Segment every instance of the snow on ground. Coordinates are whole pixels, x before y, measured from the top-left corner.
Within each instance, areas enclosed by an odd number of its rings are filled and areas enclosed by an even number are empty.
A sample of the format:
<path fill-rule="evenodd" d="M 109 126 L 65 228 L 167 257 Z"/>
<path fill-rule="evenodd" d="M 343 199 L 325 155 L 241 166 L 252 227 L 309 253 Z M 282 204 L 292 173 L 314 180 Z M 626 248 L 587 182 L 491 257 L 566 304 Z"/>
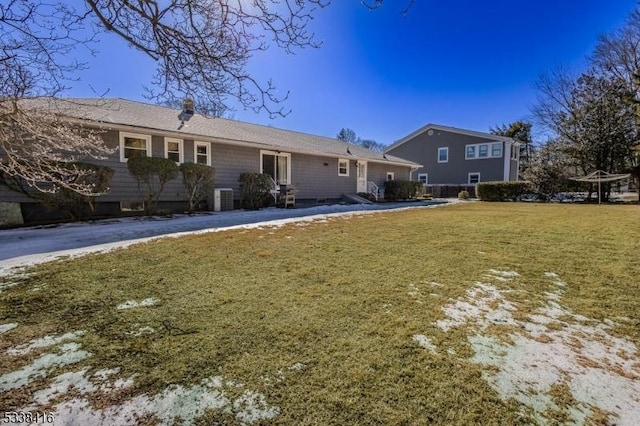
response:
<path fill-rule="evenodd" d="M 628 340 L 611 335 L 608 331 L 616 325 L 612 320 L 599 321 L 575 314 L 560 302 L 566 284 L 556 273 L 549 272 L 544 275 L 550 280 L 551 291 L 547 292 L 547 302 L 528 317 L 528 321 L 515 320 L 512 314 L 518 307 L 506 298 L 510 290 L 501 290 L 489 283 L 476 282 L 464 297 L 443 307 L 446 318 L 434 324 L 446 332 L 453 327 L 466 326 L 472 332 L 468 339 L 475 353 L 471 360 L 481 365 L 491 367 L 483 372 L 483 377 L 505 400 L 513 398 L 532 409 L 539 423 L 548 423 L 545 413 L 552 412 L 565 413 L 575 424 L 585 424 L 596 408 L 606 414 L 610 423 L 621 425 L 636 425 L 640 415 L 640 360 L 637 347 Z M 575 403 L 568 407 L 558 406 L 551 394 L 552 388 L 565 384 Z M 498 273 L 489 271 L 496 278 L 518 277 L 516 273 Z M 504 339 L 490 333 L 500 326 L 508 338 Z"/>
<path fill-rule="evenodd" d="M 162 425 L 182 424 L 191 425 L 209 409 L 221 410 L 235 416 L 240 424 L 249 424 L 275 418 L 281 413 L 279 407 L 270 405 L 263 394 L 248 390 L 233 400 L 225 394 L 225 387 L 245 387 L 232 380 L 224 381 L 222 377 L 212 377 L 192 386 L 170 385 L 155 395 L 142 394 L 131 397 L 119 404 L 96 409 L 90 401 L 94 398 L 101 399 L 105 395 L 132 387 L 135 383 L 135 376 L 126 378 L 117 377 L 119 369 L 101 369 L 89 375 L 90 367 L 86 366 L 80 370 L 64 372 L 50 379 L 47 386 L 34 392 L 30 404 L 17 410 L 21 412 L 34 412 L 46 407 L 56 420 L 56 424 L 119 425 L 136 425 L 141 417 L 155 416 Z M 91 353 L 82 350 L 78 342 L 67 342 L 83 336 L 84 331 L 57 336 L 47 336 L 33 340 L 27 344 L 11 348 L 7 352 L 17 357 L 23 357 L 33 350 L 58 346 L 57 350 L 44 353 L 28 364 L 0 376 L 0 392 L 8 392 L 24 387 L 37 378 L 49 378 L 56 368 L 75 364 L 91 357 Z M 302 370 L 305 365 L 297 363 L 291 369 Z"/>
<path fill-rule="evenodd" d="M 135 308 L 142 307 L 147 307 L 156 305 L 159 301 L 154 298 L 147 298 L 138 302 L 134 300 L 129 300 L 116 306 L 118 310 L 122 310 Z"/>
<path fill-rule="evenodd" d="M 393 210 L 402 210 L 437 207 L 458 204 L 458 199 L 443 201 L 377 204 L 367 205 L 334 205 L 295 209 L 283 209 L 271 208 L 258 211 L 234 211 L 202 214 L 193 216 L 179 215 L 170 218 L 158 217 L 143 217 L 125 218 L 16 229 L 0 230 L 0 276 L 16 274 L 20 268 L 51 261 L 64 256 L 80 256 L 91 253 L 104 252 L 160 238 L 180 236 L 237 229 L 252 229 L 266 227 L 278 227 L 290 223 L 323 222 L 332 217 L 350 217 Z"/>
<path fill-rule="evenodd" d="M 16 323 L 8 323 L 4 324 L 0 324 L 0 334 L 2 334 L 11 330 L 17 327 L 19 325 Z"/>
<path fill-rule="evenodd" d="M 413 335 L 413 339 L 418 345 L 434 354 L 438 351 L 436 347 L 428 336 L 420 334 Z"/>

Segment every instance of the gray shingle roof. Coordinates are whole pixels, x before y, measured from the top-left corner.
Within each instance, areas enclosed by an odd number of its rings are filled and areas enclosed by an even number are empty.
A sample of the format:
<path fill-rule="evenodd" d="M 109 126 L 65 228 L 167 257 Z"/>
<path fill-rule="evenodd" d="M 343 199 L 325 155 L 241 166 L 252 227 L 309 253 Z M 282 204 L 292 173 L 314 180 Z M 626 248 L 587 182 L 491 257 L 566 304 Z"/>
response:
<path fill-rule="evenodd" d="M 80 98 L 66 99 L 38 98 L 23 100 L 25 105 L 51 108 L 53 112 L 58 112 L 73 118 L 100 124 L 107 128 L 111 126 L 127 126 L 172 134 L 172 136 L 182 135 L 186 138 L 207 138 L 223 143 L 241 143 L 266 149 L 344 158 L 359 159 L 382 163 L 412 166 L 419 166 L 411 161 L 367 149 L 330 138 L 221 118 L 207 117 L 196 113 L 181 129 L 178 115 L 181 111 L 171 108 L 118 98 Z"/>
<path fill-rule="evenodd" d="M 430 129 L 434 129 L 438 130 L 483 138 L 492 140 L 509 142 L 518 145 L 519 143 L 512 138 L 504 136 L 501 136 L 483 132 L 458 128 L 450 126 L 446 126 L 432 123 L 430 123 L 402 138 L 385 148 L 384 152 L 388 152 Z"/>

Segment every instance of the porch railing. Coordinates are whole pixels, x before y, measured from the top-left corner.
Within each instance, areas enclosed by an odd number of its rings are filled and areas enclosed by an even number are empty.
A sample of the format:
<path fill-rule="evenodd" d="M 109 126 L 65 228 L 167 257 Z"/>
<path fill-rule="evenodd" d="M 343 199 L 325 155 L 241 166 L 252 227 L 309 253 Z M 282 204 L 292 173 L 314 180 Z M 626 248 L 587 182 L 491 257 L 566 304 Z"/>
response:
<path fill-rule="evenodd" d="M 368 181 L 367 184 L 367 192 L 371 194 L 375 197 L 376 201 L 378 201 L 379 193 L 379 187 L 376 183 L 372 181 Z"/>

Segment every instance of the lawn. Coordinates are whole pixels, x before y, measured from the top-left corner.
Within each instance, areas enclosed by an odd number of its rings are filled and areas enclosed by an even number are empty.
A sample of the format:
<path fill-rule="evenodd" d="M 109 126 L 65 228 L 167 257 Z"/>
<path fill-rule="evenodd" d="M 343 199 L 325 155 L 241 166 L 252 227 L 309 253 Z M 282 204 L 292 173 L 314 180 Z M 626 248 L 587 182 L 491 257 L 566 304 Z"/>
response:
<path fill-rule="evenodd" d="M 155 241 L 108 253 L 42 265 L 0 282 L 5 288 L 0 294 L 0 408 L 54 413 L 56 424 L 272 424 L 528 424 L 532 423 L 627 424 L 640 417 L 640 324 L 638 206 L 608 206 L 477 202 L 439 208 L 388 212 L 249 230 L 238 230 Z"/>

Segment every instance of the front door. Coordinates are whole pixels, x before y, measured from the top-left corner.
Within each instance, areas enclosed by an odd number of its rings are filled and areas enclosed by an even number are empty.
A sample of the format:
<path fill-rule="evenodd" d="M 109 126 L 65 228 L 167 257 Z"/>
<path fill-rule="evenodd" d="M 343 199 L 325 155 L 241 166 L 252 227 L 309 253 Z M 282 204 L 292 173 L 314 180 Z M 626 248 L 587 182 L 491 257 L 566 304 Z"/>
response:
<path fill-rule="evenodd" d="M 364 193 L 368 192 L 367 189 L 367 161 L 357 161 L 357 193 Z"/>

